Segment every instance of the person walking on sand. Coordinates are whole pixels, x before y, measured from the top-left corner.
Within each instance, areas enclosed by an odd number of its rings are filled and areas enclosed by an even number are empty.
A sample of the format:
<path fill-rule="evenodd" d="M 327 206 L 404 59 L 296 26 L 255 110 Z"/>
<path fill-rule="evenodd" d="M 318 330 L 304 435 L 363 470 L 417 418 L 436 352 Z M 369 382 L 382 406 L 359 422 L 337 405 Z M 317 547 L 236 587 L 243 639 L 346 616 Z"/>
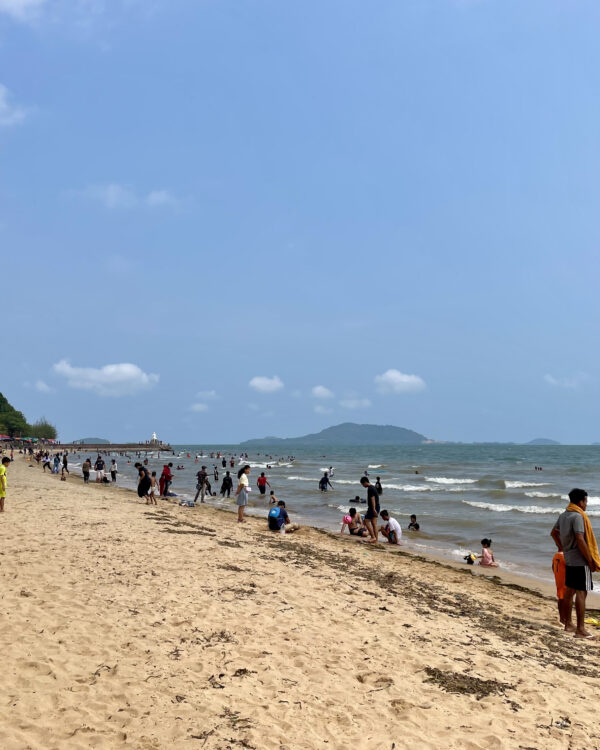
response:
<path fill-rule="evenodd" d="M 68 469 L 68 452 L 65 451 L 62 458 L 62 475 L 63 477 L 65 473 L 69 474 L 70 473 Z"/>
<path fill-rule="evenodd" d="M 378 539 L 377 519 L 380 511 L 379 496 L 374 486 L 371 484 L 368 476 L 362 476 L 360 482 L 363 487 L 367 489 L 367 510 L 364 519 L 371 538 L 367 541 L 371 543 L 377 543 Z"/>
<path fill-rule="evenodd" d="M 248 476 L 252 468 L 248 465 L 244 465 L 238 472 L 238 486 L 235 495 L 238 508 L 238 523 L 245 523 L 244 515 L 246 506 L 248 502 L 248 494 L 250 491 Z"/>
<path fill-rule="evenodd" d="M 11 462 L 10 458 L 7 456 L 3 456 L 0 466 L 0 512 L 4 512 L 5 508 L 5 502 L 7 494 L 7 469 Z"/>
<path fill-rule="evenodd" d="M 588 639 L 596 638 L 585 629 L 585 612 L 587 592 L 593 590 L 592 573 L 600 569 L 600 555 L 592 527 L 586 512 L 588 495 L 584 489 L 574 488 L 569 493 L 569 503 L 566 509 L 558 518 L 551 531 L 551 535 L 559 551 L 564 552 L 565 566 L 565 592 L 564 597 L 565 631 L 574 633 L 576 637 Z M 576 626 L 572 623 L 572 608 L 573 600 L 575 598 Z"/>

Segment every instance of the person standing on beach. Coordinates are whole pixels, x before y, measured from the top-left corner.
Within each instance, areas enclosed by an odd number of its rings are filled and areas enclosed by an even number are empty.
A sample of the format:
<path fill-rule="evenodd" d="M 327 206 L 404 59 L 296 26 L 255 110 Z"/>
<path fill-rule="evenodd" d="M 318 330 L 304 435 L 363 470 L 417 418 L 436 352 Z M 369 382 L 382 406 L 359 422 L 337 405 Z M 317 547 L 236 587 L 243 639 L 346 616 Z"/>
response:
<path fill-rule="evenodd" d="M 111 465 L 110 468 L 111 480 L 114 484 L 116 481 L 116 477 L 118 472 L 116 460 L 112 459 Z"/>
<path fill-rule="evenodd" d="M 244 465 L 238 472 L 238 487 L 235 494 L 238 508 L 238 523 L 245 523 L 244 515 L 246 506 L 248 502 L 248 494 L 250 491 L 248 476 L 252 468 L 248 465 Z"/>
<path fill-rule="evenodd" d="M 5 508 L 5 503 L 7 492 L 7 469 L 10 464 L 11 460 L 8 456 L 3 456 L 0 466 L 0 512 L 4 512 Z"/>
<path fill-rule="evenodd" d="M 90 473 L 92 466 L 90 458 L 87 458 L 82 465 L 82 471 L 83 475 L 84 483 L 89 483 L 89 479 Z"/>
<path fill-rule="evenodd" d="M 63 454 L 62 463 L 62 475 L 64 476 L 65 473 L 69 474 L 70 473 L 68 469 L 68 454 L 65 450 L 65 453 Z"/>
<path fill-rule="evenodd" d="M 104 473 L 105 465 L 104 461 L 99 454 L 95 463 L 94 468 L 96 471 L 96 483 L 101 483 L 104 479 Z"/>
<path fill-rule="evenodd" d="M 565 597 L 565 574 L 566 572 L 564 554 L 562 551 L 557 551 L 554 556 L 552 562 L 552 569 L 554 574 L 557 593 L 557 602 L 560 622 L 564 625 L 567 621 L 567 614 L 565 606 L 566 602 Z"/>
<path fill-rule="evenodd" d="M 367 509 L 364 520 L 371 537 L 368 541 L 371 543 L 377 543 L 378 539 L 377 519 L 380 511 L 379 496 L 375 488 L 370 482 L 368 476 L 363 476 L 360 480 L 361 485 L 367 489 Z"/>
<path fill-rule="evenodd" d="M 380 477 L 376 477 L 375 488 L 380 496 L 383 492 L 383 488 L 380 479 Z"/>
<path fill-rule="evenodd" d="M 161 496 L 167 496 L 168 491 L 170 486 L 172 482 L 173 477 L 171 469 L 173 465 L 171 461 L 168 464 L 163 466 L 163 470 L 160 477 L 159 482 L 159 490 Z"/>
<path fill-rule="evenodd" d="M 560 515 L 551 531 L 551 535 L 559 551 L 564 552 L 565 566 L 565 583 L 564 608 L 566 617 L 565 631 L 574 633 L 576 637 L 590 639 L 596 637 L 585 629 L 585 611 L 587 592 L 593 590 L 592 573 L 600 569 L 600 555 L 592 527 L 586 512 L 588 497 L 586 490 L 575 488 L 569 493 L 569 503 L 565 511 Z M 572 606 L 575 598 L 576 626 L 572 624 Z"/>

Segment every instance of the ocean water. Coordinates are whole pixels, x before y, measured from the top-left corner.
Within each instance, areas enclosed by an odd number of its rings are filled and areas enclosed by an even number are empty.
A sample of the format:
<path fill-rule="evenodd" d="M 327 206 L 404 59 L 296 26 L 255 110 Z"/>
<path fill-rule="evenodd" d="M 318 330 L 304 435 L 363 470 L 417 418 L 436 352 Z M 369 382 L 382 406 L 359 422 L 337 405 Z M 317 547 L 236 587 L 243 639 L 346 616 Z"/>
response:
<path fill-rule="evenodd" d="M 386 446 L 295 448 L 293 463 L 277 447 L 248 451 L 252 492 L 248 513 L 266 517 L 268 499 L 259 498 L 256 480 L 261 471 L 265 472 L 278 498 L 284 500 L 293 521 L 339 531 L 343 514 L 354 502 L 355 496 L 367 497 L 358 480 L 366 469 L 373 482 L 378 475 L 384 488 L 380 503 L 401 523 L 404 530 L 403 543 L 414 552 L 439 554 L 461 562 L 469 552 L 481 553 L 480 538 L 491 537 L 496 559 L 504 569 L 542 580 L 552 580 L 550 565 L 555 548 L 549 534 L 556 517 L 566 507 L 568 491 L 577 485 L 589 492 L 588 514 L 600 539 L 600 446 L 425 445 L 401 447 Z M 176 456 L 149 457 L 149 467 L 160 475 L 164 463 L 170 461 L 185 468 L 174 471 L 173 492 L 187 498 L 195 494 L 195 474 L 203 463 L 211 470 L 216 463 L 221 477 L 224 471 L 216 459 L 207 458 L 208 452 L 221 450 L 227 457 L 236 454 L 235 468 L 226 467 L 234 474 L 240 466 L 240 446 L 174 446 Z M 119 485 L 133 487 L 138 483 L 133 463 L 137 459 L 132 455 L 130 465 L 125 457 L 117 457 L 119 468 Z M 318 480 L 329 466 L 334 466 L 333 489 L 324 494 L 318 490 Z M 406 531 L 411 512 L 417 515 L 422 530 L 414 534 Z M 219 497 L 208 501 L 218 506 L 235 506 L 234 500 L 223 500 Z M 195 456 L 201 452 L 206 456 L 196 463 Z M 73 469 L 81 462 L 73 456 Z M 212 486 L 218 493 L 221 480 Z"/>

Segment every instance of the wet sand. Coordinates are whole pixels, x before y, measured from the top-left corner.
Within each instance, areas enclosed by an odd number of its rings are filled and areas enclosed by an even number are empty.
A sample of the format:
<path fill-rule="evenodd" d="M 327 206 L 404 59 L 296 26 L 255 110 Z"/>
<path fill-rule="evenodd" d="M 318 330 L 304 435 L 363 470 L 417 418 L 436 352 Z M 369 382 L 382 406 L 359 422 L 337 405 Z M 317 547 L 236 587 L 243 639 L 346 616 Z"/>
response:
<path fill-rule="evenodd" d="M 474 576 L 472 569 L 426 560 L 307 528 L 287 538 L 267 531 L 265 521 L 253 519 L 240 526 L 232 514 L 208 507 L 187 510 L 160 500 L 158 507 L 147 507 L 133 493 L 110 486 L 84 485 L 76 476 L 62 482 L 19 456 L 9 469 L 7 511 L 0 519 L 0 628 L 3 644 L 3 689 L 0 704 L 0 746 L 3 750 L 93 748 L 184 749 L 269 748 L 488 748 L 600 748 L 597 708 L 600 691 L 600 642 L 581 642 L 563 633 L 557 623 L 555 600 L 503 577 Z"/>

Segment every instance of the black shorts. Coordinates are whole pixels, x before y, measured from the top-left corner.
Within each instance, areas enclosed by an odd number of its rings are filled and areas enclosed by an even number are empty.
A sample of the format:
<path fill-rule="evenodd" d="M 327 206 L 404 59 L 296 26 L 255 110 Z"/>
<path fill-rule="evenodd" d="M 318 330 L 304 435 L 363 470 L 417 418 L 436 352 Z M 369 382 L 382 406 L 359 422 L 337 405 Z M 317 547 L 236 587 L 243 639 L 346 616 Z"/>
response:
<path fill-rule="evenodd" d="M 377 518 L 379 514 L 379 510 L 373 511 L 369 506 L 365 515 L 365 519 L 371 520 Z"/>
<path fill-rule="evenodd" d="M 580 591 L 589 591 L 593 590 L 593 584 L 591 571 L 588 565 L 578 566 L 572 566 L 566 565 L 565 580 L 565 587 Z"/>

